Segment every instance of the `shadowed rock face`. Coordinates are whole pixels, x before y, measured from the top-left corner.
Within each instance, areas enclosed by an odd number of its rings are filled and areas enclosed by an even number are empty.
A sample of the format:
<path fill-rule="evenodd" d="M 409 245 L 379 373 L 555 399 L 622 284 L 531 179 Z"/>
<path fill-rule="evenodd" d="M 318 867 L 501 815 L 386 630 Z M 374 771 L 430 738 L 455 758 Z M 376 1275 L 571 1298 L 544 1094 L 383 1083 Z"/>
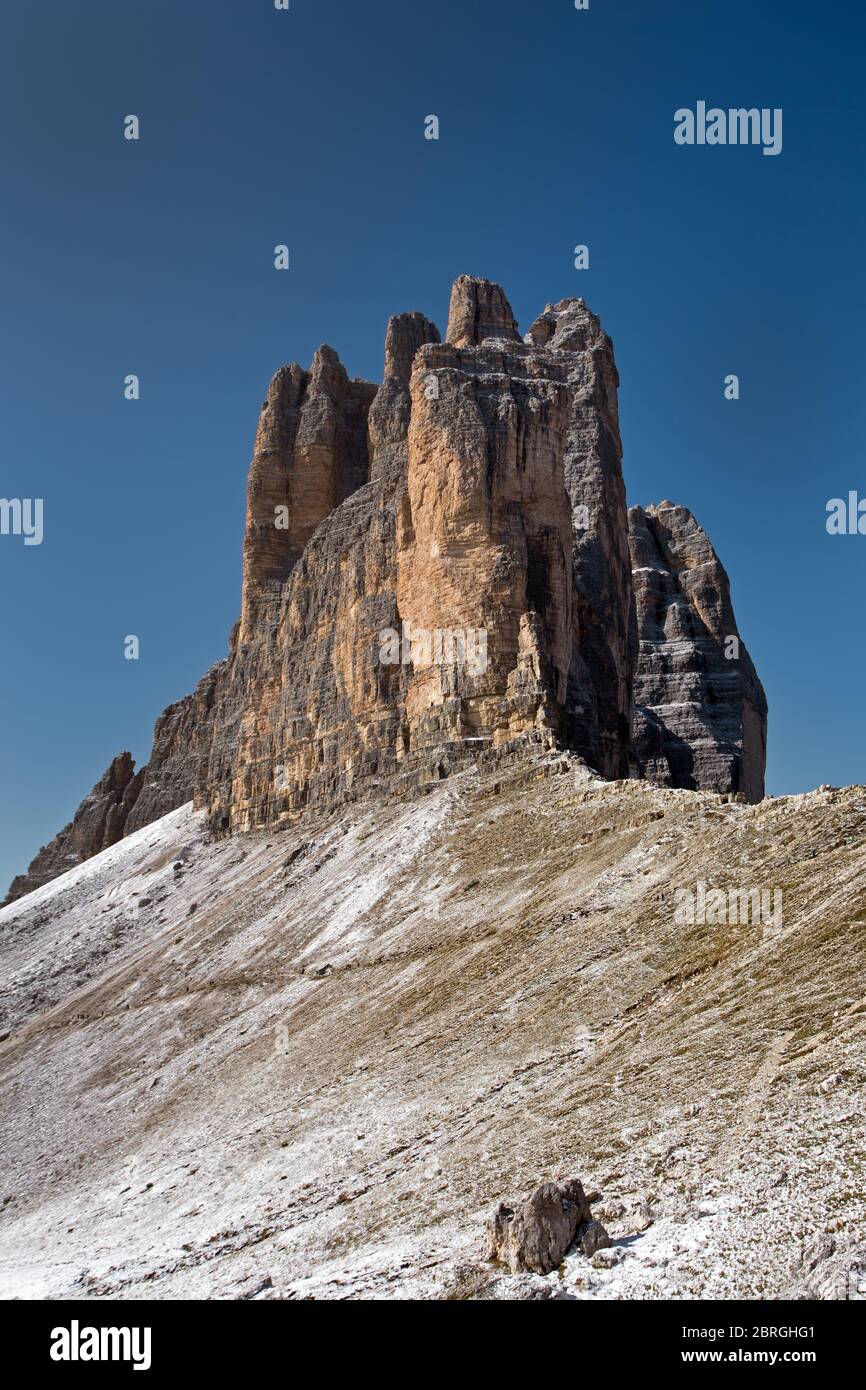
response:
<path fill-rule="evenodd" d="M 208 806 L 214 830 L 244 829 L 292 815 L 313 804 L 327 805 L 352 795 L 356 781 L 368 781 L 371 789 L 396 772 L 406 667 L 380 665 L 376 632 L 399 624 L 394 587 L 396 567 L 396 511 L 401 483 L 378 478 L 357 491 L 321 524 L 262 623 L 239 648 L 229 674 L 227 692 L 216 713 L 207 775 L 196 787 L 196 804 Z"/>
<path fill-rule="evenodd" d="M 124 751 L 113 760 L 104 774 L 78 808 L 71 822 L 46 846 L 42 848 L 32 861 L 26 874 L 17 876 L 12 883 L 4 902 L 9 903 L 42 886 L 76 865 L 118 842 L 126 831 L 127 820 L 141 791 L 142 775 L 134 773 L 134 761 L 129 752 Z"/>
<path fill-rule="evenodd" d="M 572 656 L 569 671 L 567 742 L 607 777 L 617 777 L 629 774 L 629 740 L 632 717 L 632 681 L 638 645 L 632 596 L 625 487 L 622 474 L 617 393 L 619 382 L 611 340 L 582 299 L 567 299 L 548 307 L 529 329 L 526 340 L 544 349 L 546 357 L 566 361 L 570 386 L 569 415 L 564 448 L 564 480 L 572 511 L 572 563 L 575 604 Z"/>
<path fill-rule="evenodd" d="M 215 720 L 227 693 L 231 658 L 212 667 L 199 682 L 192 694 L 169 706 L 156 721 L 150 760 L 140 772 L 141 790 L 127 821 L 124 833 L 130 834 L 193 799 L 196 788 L 207 775 Z M 236 648 L 237 630 L 236 624 L 228 642 L 232 657 Z"/>
<path fill-rule="evenodd" d="M 731 603 L 728 577 L 708 538 L 688 509 L 665 502 L 656 507 L 630 509 L 629 520 L 634 587 L 640 647 L 635 682 L 634 746 L 643 774 L 663 785 L 741 794 L 750 802 L 763 798 L 766 751 L 767 701 L 750 657 L 740 638 Z"/>
<path fill-rule="evenodd" d="M 437 327 L 422 314 L 413 312 L 392 317 L 387 325 L 383 382 L 376 395 L 369 412 L 368 429 L 371 479 L 404 475 L 408 461 L 408 430 L 411 407 L 409 387 L 413 363 L 417 352 L 425 343 L 439 343 L 440 337 Z"/>
<path fill-rule="evenodd" d="M 151 757 L 108 833 L 136 830 L 193 798 L 218 833 L 293 819 L 303 812 L 377 794 L 391 796 L 448 776 L 491 748 L 522 742 L 571 749 L 607 779 L 641 774 L 670 785 L 762 794 L 767 702 L 744 648 L 737 664 L 723 659 L 724 638 L 736 633 L 724 571 L 690 512 L 670 507 L 631 512 L 631 557 L 617 407 L 618 378 L 611 341 L 581 298 L 549 304 L 522 339 L 502 288 L 464 275 L 453 286 L 446 342 L 425 315 L 413 311 L 388 320 L 382 386 L 351 379 L 331 347 L 319 348 L 307 372 L 296 363 L 278 369 L 262 405 L 248 482 L 241 617 L 230 638 L 228 656 L 157 720 Z M 39 883 L 69 867 L 68 829 L 40 855 Z M 79 859 L 111 843 L 97 826 L 75 840 Z"/>

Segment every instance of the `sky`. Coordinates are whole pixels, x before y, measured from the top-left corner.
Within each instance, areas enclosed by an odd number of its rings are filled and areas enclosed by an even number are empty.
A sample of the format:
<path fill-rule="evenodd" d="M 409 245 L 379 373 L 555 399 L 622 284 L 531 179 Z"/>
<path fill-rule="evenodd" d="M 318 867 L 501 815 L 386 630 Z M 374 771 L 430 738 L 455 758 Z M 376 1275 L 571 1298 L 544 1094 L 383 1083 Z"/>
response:
<path fill-rule="evenodd" d="M 463 272 L 502 282 L 524 331 L 547 302 L 582 294 L 613 338 L 618 362 L 625 476 L 630 505 L 668 499 L 692 508 L 730 573 L 737 622 L 765 686 L 770 707 L 767 791 L 776 795 L 866 780 L 864 585 L 866 536 L 827 534 L 827 501 L 866 491 L 864 461 L 864 46 L 866 23 L 861 6 L 797 0 L 595 0 L 582 12 L 569 0 L 292 0 L 286 12 L 269 0 L 3 0 L 0 107 L 3 196 L 0 218 L 0 497 L 43 499 L 43 543 L 0 534 L 2 614 L 0 892 L 65 822 L 119 750 L 146 761 L 155 716 L 221 658 L 239 607 L 245 480 L 259 407 L 273 370 L 330 342 L 352 374 L 379 380 L 388 315 L 419 308 L 445 329 L 450 282 Z M 759 146 L 677 145 L 674 113 L 698 105 L 782 109 L 783 150 L 767 157 Z M 275 245 L 289 246 L 290 270 L 274 269 Z M 140 400 L 124 399 L 124 378 L 140 377 Z M 124 139 L 124 117 L 138 115 L 140 139 Z M 124 659 L 126 636 L 139 637 L 140 659 Z M 589 247 L 589 269 L 575 269 L 574 246 Z M 725 399 L 725 377 L 739 376 L 739 400 Z M 439 140 L 424 139 L 427 116 L 439 117 Z"/>

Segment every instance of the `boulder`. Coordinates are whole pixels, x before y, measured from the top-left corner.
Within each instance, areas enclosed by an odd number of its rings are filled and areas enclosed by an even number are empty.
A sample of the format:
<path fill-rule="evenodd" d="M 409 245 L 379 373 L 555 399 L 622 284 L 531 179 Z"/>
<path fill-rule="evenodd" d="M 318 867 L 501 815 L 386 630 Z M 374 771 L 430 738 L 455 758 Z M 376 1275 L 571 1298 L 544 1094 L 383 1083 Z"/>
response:
<path fill-rule="evenodd" d="M 590 1255 L 610 1241 L 601 1224 L 593 1219 L 582 1185 L 578 1179 L 561 1182 L 545 1181 L 528 1197 L 517 1204 L 500 1203 L 488 1222 L 486 1236 L 486 1258 L 506 1264 L 513 1274 L 524 1271 L 544 1275 L 558 1268 L 568 1250 L 577 1239 L 584 1254 Z"/>

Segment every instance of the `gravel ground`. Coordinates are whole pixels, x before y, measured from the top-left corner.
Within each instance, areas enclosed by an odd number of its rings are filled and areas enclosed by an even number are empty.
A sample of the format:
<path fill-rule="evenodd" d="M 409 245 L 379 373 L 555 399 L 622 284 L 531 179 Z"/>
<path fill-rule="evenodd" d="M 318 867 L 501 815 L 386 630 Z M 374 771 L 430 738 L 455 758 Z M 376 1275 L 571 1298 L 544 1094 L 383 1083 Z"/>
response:
<path fill-rule="evenodd" d="M 185 806 L 0 913 L 0 1099 L 0 1294 L 6 1297 L 315 1298 L 862 1298 L 866 1293 L 864 1081 L 866 1077 L 866 788 L 831 789 L 744 806 L 711 795 L 597 780 L 576 760 L 540 752 L 505 770 L 464 772 L 415 800 L 367 806 L 284 830 L 209 843 L 201 817 Z M 549 1277 L 512 1276 L 482 1261 L 484 1221 L 499 1198 L 526 1194 L 541 1178 L 580 1176 L 615 1244 L 603 1268 L 573 1254 Z M 781 889 L 782 921 L 679 924 L 677 890 Z"/>

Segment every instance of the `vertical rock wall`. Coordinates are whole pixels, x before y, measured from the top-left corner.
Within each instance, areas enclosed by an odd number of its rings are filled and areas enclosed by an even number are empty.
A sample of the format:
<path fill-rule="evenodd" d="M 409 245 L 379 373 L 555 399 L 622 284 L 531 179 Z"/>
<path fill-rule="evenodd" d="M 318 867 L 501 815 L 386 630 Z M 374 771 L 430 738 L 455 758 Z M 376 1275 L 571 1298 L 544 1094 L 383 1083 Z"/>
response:
<path fill-rule="evenodd" d="M 667 502 L 644 509 L 635 506 L 628 514 L 640 651 L 635 679 L 635 750 L 644 774 L 665 785 L 742 794 L 748 801 L 759 801 L 764 795 L 767 707 L 765 695 L 746 647 L 740 639 L 731 603 L 729 579 L 706 534 L 688 509 Z"/>

